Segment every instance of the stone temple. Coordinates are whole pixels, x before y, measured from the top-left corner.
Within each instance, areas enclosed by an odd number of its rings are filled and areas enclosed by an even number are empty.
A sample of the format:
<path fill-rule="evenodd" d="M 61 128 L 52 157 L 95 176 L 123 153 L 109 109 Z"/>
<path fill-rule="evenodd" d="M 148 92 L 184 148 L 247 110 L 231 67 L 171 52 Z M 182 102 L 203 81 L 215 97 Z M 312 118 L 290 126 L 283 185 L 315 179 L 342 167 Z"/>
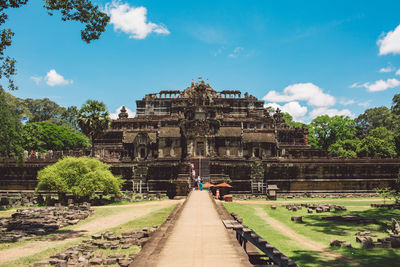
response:
<path fill-rule="evenodd" d="M 123 106 L 118 119 L 113 121 L 111 127 L 102 138 L 96 140 L 96 156 L 113 165 L 114 173 L 120 173 L 129 180 L 146 183 L 151 191 L 175 190 L 179 194 L 185 194 L 191 176 L 199 176 L 214 183 L 229 182 L 233 187 L 233 191 L 239 193 L 250 192 L 252 182 L 276 183 L 282 190 L 314 190 L 321 191 L 354 189 L 353 181 L 344 179 L 360 178 L 360 168 L 365 168 L 372 184 L 367 183 L 363 185 L 365 190 L 369 190 L 380 182 L 372 178 L 389 178 L 386 182 L 392 183 L 395 166 L 385 166 L 384 177 L 373 168 L 377 162 L 366 161 L 362 162 L 348 162 L 342 159 L 328 159 L 325 151 L 314 149 L 308 144 L 308 132 L 305 125 L 301 128 L 294 128 L 287 126 L 279 109 L 271 115 L 264 106 L 264 102 L 249 94 L 231 90 L 216 91 L 207 82 L 201 81 L 192 84 L 183 91 L 161 91 L 157 93 L 148 94 L 141 100 L 136 101 L 137 109 L 135 118 L 129 118 Z M 321 184 L 313 183 L 312 179 Z"/>
<path fill-rule="evenodd" d="M 296 194 L 371 193 L 377 187 L 394 186 L 400 166 L 400 159 L 365 158 L 343 159 L 330 157 L 325 151 L 312 148 L 308 143 L 308 132 L 306 126 L 295 128 L 286 125 L 282 113 L 278 110 L 271 113 L 264 106 L 264 102 L 251 95 L 234 90 L 215 91 L 207 82 L 199 81 L 180 91 L 161 91 L 157 93 L 148 94 L 141 100 L 136 101 L 137 107 L 135 118 L 129 118 L 125 108 L 122 108 L 118 119 L 112 121 L 111 128 L 95 141 L 95 155 L 101 160 L 110 165 L 113 173 L 121 176 L 125 179 L 124 190 L 137 190 L 140 184 L 147 192 L 186 195 L 193 182 L 192 177 L 200 176 L 205 180 L 214 183 L 227 182 L 232 185 L 231 193 L 265 193 L 265 185 L 277 185 L 281 194 Z M 87 155 L 86 151 L 56 151 L 44 158 L 27 158 L 21 163 L 14 159 L 0 160 L 0 191 L 34 190 L 37 182 L 36 177 L 37 171 L 67 155 L 78 156 Z"/>

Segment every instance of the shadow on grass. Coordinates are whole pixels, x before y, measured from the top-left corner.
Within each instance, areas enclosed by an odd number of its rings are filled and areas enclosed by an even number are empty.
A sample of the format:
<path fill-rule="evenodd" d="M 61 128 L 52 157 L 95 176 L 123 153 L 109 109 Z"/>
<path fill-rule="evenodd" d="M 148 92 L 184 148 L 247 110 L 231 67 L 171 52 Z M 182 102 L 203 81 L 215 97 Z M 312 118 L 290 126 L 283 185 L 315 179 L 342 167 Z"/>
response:
<path fill-rule="evenodd" d="M 338 267 L 343 267 L 354 266 L 344 261 L 346 260 L 338 258 L 339 259 L 333 259 L 329 260 L 321 255 L 321 253 L 311 251 L 307 250 L 295 250 L 291 252 L 295 255 L 293 255 L 289 258 L 297 264 L 302 267 L 309 266 L 322 266 L 327 267 L 331 266 Z"/>
<path fill-rule="evenodd" d="M 341 252 L 340 253 L 361 263 L 361 266 L 378 267 L 389 267 L 400 266 L 400 251 L 395 249 L 373 248 L 366 249 L 364 248 L 351 248 L 347 249 L 341 248 L 333 249 Z"/>
<path fill-rule="evenodd" d="M 329 216 L 329 214 L 325 215 L 309 215 L 303 216 L 306 220 L 302 223 L 306 226 L 313 227 L 314 231 L 322 232 L 326 234 L 342 236 L 344 235 L 353 229 L 358 227 L 363 229 L 366 228 L 375 231 L 383 232 L 390 227 L 392 218 L 400 218 L 400 210 L 376 209 L 369 209 L 364 211 L 342 212 L 330 212 L 336 214 L 334 215 L 356 214 L 364 217 L 376 219 L 377 221 L 382 223 L 386 223 L 388 226 L 380 224 L 376 224 L 372 223 L 369 224 L 352 222 L 340 221 L 335 221 L 323 220 L 322 217 Z"/>
<path fill-rule="evenodd" d="M 333 250 L 340 254 L 344 255 L 348 258 L 351 258 L 360 264 L 356 266 L 381 267 L 387 267 L 400 266 L 400 253 L 392 249 L 377 249 L 379 248 L 372 249 L 350 248 L 351 249 L 338 248 Z M 356 265 L 346 262 L 344 258 L 340 258 L 328 260 L 325 258 L 321 257 L 321 254 L 310 251 L 304 250 L 294 250 L 291 259 L 298 265 L 303 267 L 307 266 L 342 267 L 354 266 Z"/>

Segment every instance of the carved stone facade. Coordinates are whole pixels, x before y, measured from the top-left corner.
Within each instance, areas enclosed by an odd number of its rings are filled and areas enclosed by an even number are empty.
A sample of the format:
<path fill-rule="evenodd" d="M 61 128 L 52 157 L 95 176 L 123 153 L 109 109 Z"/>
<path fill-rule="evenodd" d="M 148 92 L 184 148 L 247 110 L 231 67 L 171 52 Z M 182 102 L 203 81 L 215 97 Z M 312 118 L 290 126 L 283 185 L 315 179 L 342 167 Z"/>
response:
<path fill-rule="evenodd" d="M 271 116 L 264 107 L 264 102 L 246 93 L 242 97 L 240 91 L 216 91 L 202 80 L 182 91 L 162 91 L 156 94 L 148 94 L 141 100 L 137 100 L 137 112 L 135 118 L 127 118 L 126 109 L 122 108 L 118 119 L 113 121 L 111 127 L 102 138 L 96 140 L 96 155 L 108 161 L 141 161 L 161 159 L 177 159 L 190 162 L 194 158 L 204 157 L 212 159 L 219 158 L 246 159 L 265 159 L 294 156 L 307 157 L 314 155 L 323 156 L 323 151 L 313 149 L 308 145 L 307 128 L 292 128 L 287 126 L 279 109 Z"/>
<path fill-rule="evenodd" d="M 118 119 L 113 121 L 109 130 L 100 138 L 96 140 L 96 156 L 113 165 L 124 166 L 132 166 L 132 177 L 126 177 L 132 181 L 139 180 L 150 183 L 150 189 L 157 191 L 163 191 L 178 180 L 190 180 L 191 172 L 189 167 L 191 162 L 195 167 L 194 173 L 213 182 L 229 181 L 236 185 L 236 189 L 245 191 L 249 188 L 250 180 L 250 174 L 238 176 L 230 173 L 233 168 L 225 167 L 232 165 L 249 167 L 253 161 L 266 161 L 284 157 L 308 157 L 325 155 L 324 151 L 314 149 L 308 144 L 307 127 L 293 128 L 287 126 L 279 109 L 274 114 L 270 114 L 264 107 L 264 102 L 247 93 L 242 96 L 240 91 L 227 90 L 216 92 L 208 83 L 201 81 L 196 83 L 192 82 L 191 86 L 182 91 L 162 91 L 158 93 L 147 94 L 142 100 L 136 101 L 137 109 L 135 118 L 128 118 L 125 107 L 122 108 Z"/>

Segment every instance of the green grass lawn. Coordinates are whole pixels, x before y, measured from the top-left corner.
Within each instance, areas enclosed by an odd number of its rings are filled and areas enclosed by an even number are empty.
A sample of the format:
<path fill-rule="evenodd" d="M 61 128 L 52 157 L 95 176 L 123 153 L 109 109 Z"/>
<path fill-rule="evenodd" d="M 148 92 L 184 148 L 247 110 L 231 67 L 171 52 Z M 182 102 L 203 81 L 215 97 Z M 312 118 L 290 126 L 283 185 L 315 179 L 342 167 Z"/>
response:
<path fill-rule="evenodd" d="M 261 218 L 257 215 L 256 210 L 259 209 L 295 232 L 305 237 L 310 240 L 321 243 L 324 248 L 331 250 L 338 254 L 351 258 L 364 265 L 371 266 L 397 266 L 394 264 L 400 264 L 400 249 L 361 249 L 360 244 L 355 241 L 356 233 L 360 231 L 369 231 L 380 236 L 388 236 L 385 232 L 386 227 L 379 225 L 371 224 L 363 225 L 352 223 L 322 220 L 322 217 L 328 216 L 348 214 L 358 214 L 366 217 L 375 218 L 380 221 L 390 224 L 392 218 L 400 219 L 400 210 L 393 210 L 369 208 L 371 201 L 367 199 L 364 201 L 345 201 L 348 199 L 333 199 L 335 200 L 324 199 L 324 203 L 345 205 L 349 211 L 332 212 L 307 214 L 307 208 L 294 212 L 288 210 L 279 203 L 276 204 L 277 210 L 271 210 L 270 205 L 237 203 L 223 203 L 229 212 L 234 212 L 240 215 L 244 219 L 243 223 L 247 225 L 297 263 L 301 266 L 353 266 L 341 260 L 334 260 L 319 252 L 308 250 L 301 244 L 292 240 L 283 234 L 276 231 L 274 227 L 269 225 Z M 349 241 L 354 248 L 348 249 L 343 248 L 331 249 L 329 246 L 329 242 L 334 239 Z M 290 220 L 290 216 L 303 216 L 303 223 L 295 223 Z M 312 203 L 312 199 L 303 202 Z M 376 240 L 377 236 L 372 239 Z"/>

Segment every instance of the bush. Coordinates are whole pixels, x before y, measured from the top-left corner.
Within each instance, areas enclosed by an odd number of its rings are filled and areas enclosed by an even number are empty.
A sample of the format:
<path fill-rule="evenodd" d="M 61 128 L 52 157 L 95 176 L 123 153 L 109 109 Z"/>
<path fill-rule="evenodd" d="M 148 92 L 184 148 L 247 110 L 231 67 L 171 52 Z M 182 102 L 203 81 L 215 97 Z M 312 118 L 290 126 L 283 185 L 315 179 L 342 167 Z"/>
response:
<path fill-rule="evenodd" d="M 97 160 L 99 159 L 82 157 L 66 157 L 56 163 L 45 168 L 38 172 L 37 178 L 39 181 L 35 191 L 54 191 L 60 194 L 72 194 L 75 198 L 86 199 L 93 197 L 96 192 L 101 192 L 106 195 L 109 194 L 121 195 L 120 191 L 123 181 L 121 177 L 115 177 L 111 172 L 108 165 Z"/>

